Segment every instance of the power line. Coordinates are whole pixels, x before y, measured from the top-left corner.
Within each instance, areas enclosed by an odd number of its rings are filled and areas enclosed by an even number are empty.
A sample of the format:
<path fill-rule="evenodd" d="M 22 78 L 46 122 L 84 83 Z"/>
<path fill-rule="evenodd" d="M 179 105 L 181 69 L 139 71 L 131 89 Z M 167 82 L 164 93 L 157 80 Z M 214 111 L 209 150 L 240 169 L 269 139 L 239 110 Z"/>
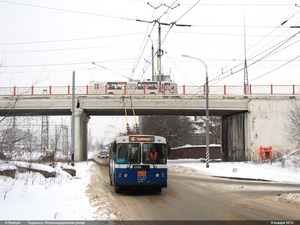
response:
<path fill-rule="evenodd" d="M 113 71 L 112 70 L 98 64 L 94 62 L 91 62 L 92 64 L 102 68 L 116 74 L 126 78 L 130 80 L 131 80 L 131 78 L 117 72 Z"/>
<path fill-rule="evenodd" d="M 39 67 L 43 66 L 47 67 L 58 66 L 67 66 L 80 65 L 84 65 L 91 64 L 91 61 L 82 61 L 80 62 L 66 62 L 48 63 L 30 64 L 24 64 L 6 65 L 2 65 L 2 67 L 10 68 L 27 67 Z M 115 59 L 109 59 L 98 61 L 94 61 L 97 63 L 119 63 L 123 61 L 128 61 L 133 60 L 133 58 L 119 58 Z M 127 62 L 129 63 L 131 62 Z"/>
<path fill-rule="evenodd" d="M 148 26 L 142 42 L 140 48 L 135 62 L 133 66 L 132 71 L 131 78 L 133 77 L 137 67 L 142 57 L 142 53 L 143 54 L 149 39 L 153 31 L 155 24 L 153 25 L 151 30 L 149 34 L 148 32 L 150 25 L 149 23 L 149 26 Z M 155 10 L 157 7 L 153 7 L 153 6 L 149 4 L 153 9 L 154 9 L 152 13 L 151 19 L 152 21 L 155 11 Z M 143 48 L 143 44 L 146 38 L 147 38 L 146 42 L 145 43 Z M 161 6 L 157 6 L 159 7 Z"/>
<path fill-rule="evenodd" d="M 191 11 L 201 0 L 198 0 L 197 2 L 192 5 L 192 7 L 191 7 L 178 19 L 175 23 L 182 19 L 185 15 Z"/>
<path fill-rule="evenodd" d="M 159 45 L 157 53 L 158 61 L 159 80 L 159 85 L 161 82 L 161 56 L 162 56 L 164 52 L 161 48 L 162 43 L 164 42 L 170 31 L 173 26 L 179 26 L 181 27 L 186 26 L 190 27 L 190 25 L 182 24 L 178 24 L 177 22 L 181 19 L 197 4 L 202 0 L 199 0 L 188 10 L 180 17 L 177 21 L 169 23 L 164 22 L 160 22 L 160 19 L 161 19 L 163 15 L 165 15 L 168 11 L 178 7 L 180 5 L 179 2 L 177 6 L 174 6 L 174 4 L 178 1 L 176 0 L 171 6 L 167 6 L 168 8 L 159 18 L 159 19 L 150 21 L 142 20 L 137 19 L 136 21 L 140 22 L 153 23 L 152 32 L 154 27 L 157 22 L 158 26 L 158 29 L 159 39 L 158 43 Z M 170 26 L 170 27 L 163 41 L 161 41 L 161 25 Z M 155 8 L 151 5 L 149 4 L 152 8 L 156 9 L 162 6 L 162 5 L 159 6 Z M 150 37 L 150 35 L 147 36 L 149 37 L 146 43 L 146 45 Z M 139 61 L 141 58 L 140 56 Z M 144 49 L 146 47 L 145 45 Z"/>
<path fill-rule="evenodd" d="M 46 52 L 61 51 L 65 51 L 82 50 L 93 49 L 106 48 L 120 46 L 124 46 L 124 43 L 121 43 L 117 44 L 107 45 L 99 46 L 81 47 L 64 48 L 60 48 L 54 49 L 55 48 L 47 49 L 43 49 L 27 50 L 11 51 L 7 51 L 4 53 L 9 54 L 14 53 L 12 54 L 19 53 L 27 53 L 42 52 Z M 126 47 L 130 45 L 136 45 L 136 43 L 130 43 L 132 44 L 126 43 Z"/>
<path fill-rule="evenodd" d="M 249 67 L 272 55 L 286 48 L 280 49 L 279 48 L 281 47 L 293 38 L 300 33 L 300 31 L 295 34 L 282 42 L 279 43 L 274 46 L 273 46 L 266 50 L 268 50 L 273 49 L 272 50 L 261 57 L 248 65 L 248 67 Z M 225 79 L 243 70 L 245 68 L 238 69 L 238 70 L 233 72 L 233 69 L 237 68 L 239 66 L 243 65 L 243 63 L 241 63 L 230 69 L 213 79 L 211 79 L 211 83 L 213 81 L 221 82 L 220 81 Z M 254 59 L 253 58 L 258 56 L 264 53 L 266 51 L 264 51 L 249 59 L 250 60 Z M 300 41 L 300 40 L 293 43 L 294 44 Z M 225 74 L 230 73 L 229 75 L 225 75 Z M 286 47 L 288 47 L 292 46 L 290 45 Z M 223 76 L 223 77 L 220 76 L 224 75 Z"/>
<path fill-rule="evenodd" d="M 149 35 L 148 33 L 148 38 L 140 55 L 140 58 L 139 56 L 137 62 L 135 65 L 132 71 L 132 75 L 131 78 L 134 75 L 135 71 L 136 68 L 142 57 L 142 55 L 145 49 L 151 34 L 153 31 L 155 24 L 158 23 L 159 25 L 158 29 L 159 37 L 159 42 L 158 40 L 159 45 L 157 53 L 158 59 L 159 80 L 160 83 L 161 81 L 161 56 L 163 55 L 163 51 L 161 48 L 161 25 L 164 25 L 173 27 L 174 25 L 179 26 L 189 26 L 191 25 L 179 24 L 175 23 L 177 22 L 168 23 L 160 22 L 160 19 L 170 10 L 172 10 L 181 5 L 179 3 L 176 5 L 175 5 L 177 1 L 177 0 L 173 2 L 171 6 L 169 6 L 165 4 L 160 3 L 160 5 L 156 7 L 148 3 L 146 3 L 154 9 L 154 10 L 150 21 L 142 20 L 137 19 L 136 21 L 140 22 L 153 23 L 153 26 L 151 31 Z M 161 7 L 162 6 L 168 7 L 167 8 L 167 10 L 156 20 L 152 20 L 153 15 L 155 10 Z"/>
<path fill-rule="evenodd" d="M 219 28 L 243 28 L 243 26 L 241 25 L 221 25 L 213 24 L 209 25 L 201 24 L 202 25 L 198 24 L 192 24 L 192 27 L 205 27 L 212 28 L 210 27 Z M 250 25 L 246 27 L 249 28 L 255 28 L 255 29 L 259 28 L 263 29 L 268 28 L 274 28 L 274 26 L 266 25 Z M 281 26 L 281 28 L 289 28 L 289 26 Z"/>
<path fill-rule="evenodd" d="M 74 65 L 78 65 L 89 64 L 92 62 L 71 62 L 69 63 L 56 63 L 40 64 L 35 64 L 15 65 L 5 66 L 7 65 L 2 65 L 1 67 L 5 68 L 9 68 L 26 67 L 33 67 L 50 66 L 64 66 L 69 65 L 67 66 Z"/>
<path fill-rule="evenodd" d="M 192 34 L 197 35 L 210 35 L 217 36 L 215 35 L 222 36 L 228 36 L 235 37 L 233 36 L 240 37 L 245 35 L 238 33 L 235 34 L 233 33 L 219 33 L 213 32 L 215 33 L 209 32 L 198 32 L 192 31 L 194 32 L 187 31 L 181 32 L 183 31 L 173 31 L 173 33 L 183 34 L 187 34 L 192 35 Z M 278 37 L 278 35 L 268 35 L 252 34 L 247 34 L 247 37 Z M 289 37 L 287 36 L 281 36 L 284 37 Z M 194 26 L 192 25 L 191 25 L 192 27 Z M 270 27 L 273 28 L 275 27 Z"/>
<path fill-rule="evenodd" d="M 260 42 L 267 37 L 271 36 L 269 35 L 271 34 L 276 30 L 281 27 L 297 14 L 300 12 L 299 10 L 298 12 L 297 12 L 292 15 L 278 26 L 262 38 L 249 48 L 245 51 L 247 52 L 252 48 L 258 44 Z M 240 65 L 240 64 L 236 66 L 228 70 L 227 70 L 226 74 L 229 70 L 231 73 L 231 75 L 230 76 L 236 73 L 231 72 L 234 70 L 232 69 L 234 69 Z M 255 56 L 253 56 L 254 52 L 252 55 L 252 58 L 250 59 L 252 59 L 257 56 L 261 54 L 265 51 L 264 51 L 259 54 Z M 213 79 L 211 80 L 213 80 L 223 75 L 223 67 L 222 70 L 222 74 Z M 276 37 L 273 41 L 269 42 L 269 44 L 275 40 L 279 37 L 277 35 Z M 225 68 L 229 66 L 232 63 L 229 63 L 229 64 L 225 66 Z M 287 31 L 287 30 L 280 35 L 281 37 L 282 35 L 283 34 L 287 32 Z M 266 50 L 266 51 L 268 50 L 272 48 L 274 47 L 272 47 Z M 237 57 L 238 58 L 242 55 L 244 54 L 242 54 Z M 259 51 L 258 49 L 255 53 Z M 262 48 L 261 48 L 262 50 L 265 46 Z M 239 69 L 238 72 L 240 71 Z M 215 73 L 216 74 L 219 72 Z"/>
<path fill-rule="evenodd" d="M 164 38 L 162 42 L 162 44 L 163 44 L 166 38 L 170 32 L 172 28 L 174 25 L 179 26 L 186 26 L 191 27 L 191 25 L 185 25 L 177 24 L 178 21 L 182 19 L 185 15 L 193 9 L 201 0 L 198 0 L 195 4 L 191 5 L 193 6 L 191 7 L 178 19 L 174 22 L 173 22 Z"/>
<path fill-rule="evenodd" d="M 290 63 L 294 61 L 300 57 L 300 55 L 298 55 L 298 56 L 281 65 L 272 70 L 268 72 L 258 76 L 250 80 L 252 81 L 256 80 L 269 74 L 281 68 Z"/>
<path fill-rule="evenodd" d="M 58 8 L 45 6 L 41 6 L 37 5 L 29 4 L 14 2 L 10 1 L 0 0 L 0 2 L 5 3 L 20 5 L 25 6 L 40 8 L 51 10 L 64 11 L 62 12 L 74 13 L 88 15 L 104 17 L 116 19 L 126 20 L 131 21 L 135 21 L 135 19 L 128 18 L 124 17 L 120 17 L 108 15 L 93 13 L 80 11 L 65 9 Z"/>
<path fill-rule="evenodd" d="M 148 42 L 150 38 L 149 36 L 150 36 L 153 31 L 155 24 L 153 24 L 152 28 L 144 45 L 143 44 L 146 37 L 146 35 L 144 38 L 141 45 L 136 61 L 132 69 L 132 73 L 131 78 L 132 78 L 140 61 L 144 52 Z M 149 27 L 148 25 L 147 32 Z"/>
<path fill-rule="evenodd" d="M 6 45 L 4 46 L 11 45 L 19 45 L 36 44 L 52 43 L 61 42 L 66 42 L 77 41 L 81 41 L 97 39 L 112 38 L 116 37 L 133 36 L 138 35 L 143 33 L 140 32 L 138 33 L 120 34 L 115 35 L 111 35 L 95 37 L 91 37 L 77 38 L 69 39 L 51 40 L 38 41 L 24 42 L 14 42 L 0 43 L 0 45 Z"/>
<path fill-rule="evenodd" d="M 270 4 L 262 3 L 244 3 L 246 4 L 240 3 L 218 3 L 217 6 L 255 6 L 253 7 L 260 6 L 267 6 L 265 7 L 274 6 L 292 6 L 291 4 L 283 3 L 274 3 Z M 147 1 L 149 0 L 142 1 L 144 0 L 131 0 L 135 2 L 146 3 L 144 2 L 146 1 L 152 4 L 155 4 L 155 2 Z M 203 6 L 212 6 L 216 7 L 216 4 L 204 3 L 200 5 Z M 180 5 L 194 5 L 191 3 L 183 3 Z"/>

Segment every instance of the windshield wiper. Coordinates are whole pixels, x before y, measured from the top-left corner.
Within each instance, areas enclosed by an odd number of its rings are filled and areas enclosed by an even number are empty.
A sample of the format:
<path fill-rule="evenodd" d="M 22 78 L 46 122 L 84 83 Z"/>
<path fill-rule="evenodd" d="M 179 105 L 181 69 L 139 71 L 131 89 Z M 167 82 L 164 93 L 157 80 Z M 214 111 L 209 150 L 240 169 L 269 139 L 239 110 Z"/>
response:
<path fill-rule="evenodd" d="M 127 169 L 131 169 L 130 168 L 132 164 L 131 161 L 127 167 Z"/>
<path fill-rule="evenodd" d="M 156 163 L 153 159 L 152 161 L 153 167 L 156 169 L 157 168 Z"/>

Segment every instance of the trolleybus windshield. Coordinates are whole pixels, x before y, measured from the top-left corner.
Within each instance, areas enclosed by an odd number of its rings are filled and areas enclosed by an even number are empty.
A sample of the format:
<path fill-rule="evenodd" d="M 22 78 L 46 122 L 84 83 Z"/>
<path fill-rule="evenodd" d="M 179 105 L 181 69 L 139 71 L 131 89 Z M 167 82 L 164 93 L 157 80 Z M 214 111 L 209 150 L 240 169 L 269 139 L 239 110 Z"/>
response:
<path fill-rule="evenodd" d="M 166 144 L 160 144 L 148 143 L 144 143 L 142 147 L 143 151 L 143 163 L 146 164 L 166 164 L 167 162 L 167 156 L 166 151 L 167 153 Z"/>
<path fill-rule="evenodd" d="M 137 163 L 139 164 L 141 160 L 141 147 L 139 143 L 118 143 L 117 146 L 116 163 L 121 164 L 128 164 Z"/>

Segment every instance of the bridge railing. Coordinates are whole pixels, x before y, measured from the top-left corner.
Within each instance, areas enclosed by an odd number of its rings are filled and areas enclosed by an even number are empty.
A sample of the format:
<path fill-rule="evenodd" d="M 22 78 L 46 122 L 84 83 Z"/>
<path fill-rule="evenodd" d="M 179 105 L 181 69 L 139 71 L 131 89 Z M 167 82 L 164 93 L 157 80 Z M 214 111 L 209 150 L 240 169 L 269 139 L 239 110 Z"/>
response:
<path fill-rule="evenodd" d="M 167 86 L 163 85 L 160 87 L 148 86 L 141 86 L 125 85 L 113 88 L 106 85 L 101 86 L 75 86 L 75 95 L 205 95 L 207 90 L 205 86 L 190 86 L 186 85 L 178 86 Z M 223 96 L 227 95 L 231 96 L 260 95 L 300 95 L 300 85 L 251 85 L 245 86 L 224 85 L 220 86 L 209 86 L 209 95 L 216 95 Z M 72 87 L 70 86 L 52 86 L 12 87 L 0 87 L 0 96 L 32 96 L 55 95 L 72 95 Z"/>

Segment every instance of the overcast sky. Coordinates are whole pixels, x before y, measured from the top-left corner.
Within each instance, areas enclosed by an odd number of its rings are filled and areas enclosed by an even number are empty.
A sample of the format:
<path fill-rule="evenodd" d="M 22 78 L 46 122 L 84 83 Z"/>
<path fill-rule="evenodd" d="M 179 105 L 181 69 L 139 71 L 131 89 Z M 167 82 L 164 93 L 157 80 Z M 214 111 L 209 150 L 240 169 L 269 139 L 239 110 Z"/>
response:
<path fill-rule="evenodd" d="M 1 33 L 0 37 L 1 67 L 0 71 L 1 79 L 0 86 L 15 85 L 19 86 L 44 85 L 71 85 L 72 71 L 76 71 L 76 85 L 86 85 L 92 80 L 127 80 L 122 75 L 136 79 L 147 79 L 151 78 L 151 41 L 147 35 L 150 35 L 157 52 L 158 24 L 138 22 L 135 19 L 150 21 L 160 19 L 160 22 L 167 23 L 175 22 L 179 24 L 191 25 L 191 27 L 172 26 L 162 26 L 162 48 L 165 52 L 162 58 L 162 66 L 165 74 L 170 74 L 175 81 L 180 84 L 203 84 L 205 72 L 202 64 L 191 59 L 181 58 L 182 53 L 202 59 L 207 64 L 211 84 L 232 84 L 239 85 L 244 83 L 244 17 L 245 23 L 249 84 L 299 84 L 299 59 L 300 51 L 299 35 L 294 36 L 300 29 L 289 27 L 300 24 L 300 8 L 294 5 L 298 2 L 294 0 L 238 0 L 234 1 L 214 0 L 193 0 L 177 1 L 173 0 L 157 1 L 132 0 L 112 0 L 108 1 L 86 0 L 30 0 L 24 1 L 16 0 L 0 1 L 0 21 Z M 95 61 L 99 66 L 91 64 Z M 287 20 L 286 24 L 280 25 Z"/>
<path fill-rule="evenodd" d="M 107 1 L 91 0 L 0 0 L 0 87 L 17 86 L 57 86 L 72 85 L 72 71 L 76 71 L 76 85 L 85 86 L 92 80 L 103 81 L 126 81 L 126 77 L 143 80 L 151 78 L 151 42 L 157 52 L 158 23 L 139 22 L 135 20 L 153 21 L 158 19 L 162 23 L 170 23 L 174 22 L 178 25 L 191 25 L 190 27 L 162 25 L 162 48 L 164 52 L 162 59 L 162 66 L 165 74 L 171 74 L 172 80 L 181 85 L 204 84 L 206 70 L 201 62 L 180 56 L 185 54 L 202 59 L 207 65 L 211 85 L 244 85 L 245 42 L 248 68 L 249 84 L 300 84 L 300 34 L 300 28 L 289 28 L 300 24 L 300 8 L 296 6 L 297 0 L 220 0 L 154 0 L 149 2 L 145 0 L 111 0 Z M 107 122 L 101 126 L 111 126 L 112 122 Z"/>

